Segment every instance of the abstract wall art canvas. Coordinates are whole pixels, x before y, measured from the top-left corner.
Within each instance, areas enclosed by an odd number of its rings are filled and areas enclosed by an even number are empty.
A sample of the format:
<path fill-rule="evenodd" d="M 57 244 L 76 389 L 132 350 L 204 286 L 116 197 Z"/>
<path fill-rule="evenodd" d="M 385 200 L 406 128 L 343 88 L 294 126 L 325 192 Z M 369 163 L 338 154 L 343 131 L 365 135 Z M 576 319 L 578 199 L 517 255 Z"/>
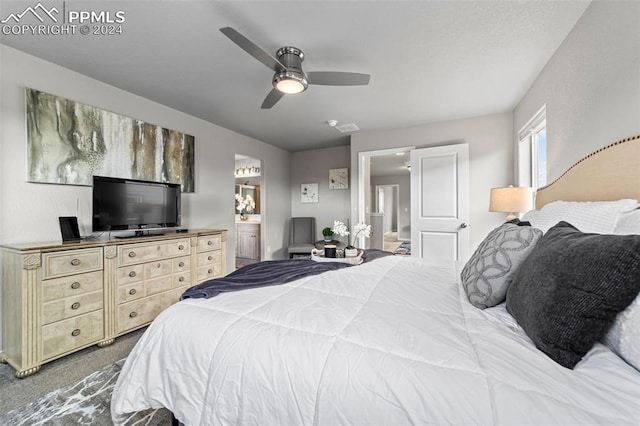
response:
<path fill-rule="evenodd" d="M 348 189 L 349 185 L 348 176 L 348 168 L 339 168 L 337 169 L 329 169 L 329 189 Z"/>
<path fill-rule="evenodd" d="M 194 137 L 186 134 L 43 92 L 26 88 L 27 129 L 27 180 L 31 182 L 79 185 L 91 185 L 93 175 L 176 183 L 181 184 L 183 192 L 194 192 Z"/>
<path fill-rule="evenodd" d="M 301 185 L 301 203 L 315 203 L 319 202 L 318 195 L 318 183 L 306 183 Z"/>

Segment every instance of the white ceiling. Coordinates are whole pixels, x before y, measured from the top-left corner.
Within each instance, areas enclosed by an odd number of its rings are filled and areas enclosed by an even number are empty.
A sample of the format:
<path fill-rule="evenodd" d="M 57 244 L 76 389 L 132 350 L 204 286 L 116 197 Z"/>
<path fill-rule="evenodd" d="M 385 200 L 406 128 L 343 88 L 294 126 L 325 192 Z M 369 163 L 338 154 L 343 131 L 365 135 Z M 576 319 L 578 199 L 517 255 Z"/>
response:
<path fill-rule="evenodd" d="M 363 131 L 404 127 L 512 110 L 588 6 L 588 1 L 265 1 L 65 1 L 66 9 L 126 12 L 121 35 L 25 36 L 1 35 L 2 43 L 213 123 L 291 151 L 295 151 L 348 144 L 348 136 L 325 124 L 332 118 L 341 124 L 354 123 Z M 271 54 L 284 45 L 296 46 L 305 52 L 305 71 L 346 71 L 372 74 L 369 86 L 353 87 L 310 86 L 303 94 L 287 96 L 268 111 L 259 107 L 271 88 L 272 72 L 225 37 L 218 29 L 230 25 Z M 38 0 L 14 2 L 2 0 L 0 20 L 36 4 Z M 62 1 L 42 1 L 45 6 L 57 5 L 62 11 Z"/>

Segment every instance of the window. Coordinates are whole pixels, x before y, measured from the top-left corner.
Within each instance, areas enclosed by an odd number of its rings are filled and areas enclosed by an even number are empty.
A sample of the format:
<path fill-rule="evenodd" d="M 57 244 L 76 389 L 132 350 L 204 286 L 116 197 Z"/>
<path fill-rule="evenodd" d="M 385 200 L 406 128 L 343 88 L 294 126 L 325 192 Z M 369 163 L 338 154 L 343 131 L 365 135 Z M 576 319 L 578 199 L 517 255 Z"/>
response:
<path fill-rule="evenodd" d="M 529 121 L 519 132 L 518 160 L 519 170 L 519 180 L 518 184 L 521 186 L 531 186 L 535 190 L 547 184 L 547 150 L 546 119 L 546 106 L 543 106 Z"/>
<path fill-rule="evenodd" d="M 547 149 L 546 126 L 546 122 L 543 121 L 541 129 L 534 131 L 532 138 L 532 170 L 533 172 L 532 177 L 533 187 L 537 189 L 546 185 L 547 183 Z"/>

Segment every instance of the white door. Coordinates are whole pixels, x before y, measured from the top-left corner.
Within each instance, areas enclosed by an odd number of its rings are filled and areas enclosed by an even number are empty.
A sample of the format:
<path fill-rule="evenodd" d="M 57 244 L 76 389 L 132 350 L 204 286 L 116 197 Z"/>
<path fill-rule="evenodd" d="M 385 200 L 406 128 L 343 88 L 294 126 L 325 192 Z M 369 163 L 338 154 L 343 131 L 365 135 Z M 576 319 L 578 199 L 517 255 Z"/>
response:
<path fill-rule="evenodd" d="M 469 255 L 469 185 L 468 143 L 411 150 L 411 251 L 413 256 L 424 258 L 435 258 L 457 260 L 467 259 Z"/>

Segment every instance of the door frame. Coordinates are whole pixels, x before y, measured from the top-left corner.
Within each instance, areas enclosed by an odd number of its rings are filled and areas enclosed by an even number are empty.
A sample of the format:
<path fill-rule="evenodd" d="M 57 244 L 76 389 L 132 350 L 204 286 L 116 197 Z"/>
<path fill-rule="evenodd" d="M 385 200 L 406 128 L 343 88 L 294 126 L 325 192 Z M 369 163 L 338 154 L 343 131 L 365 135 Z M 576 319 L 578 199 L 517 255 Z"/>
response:
<path fill-rule="evenodd" d="M 234 161 L 238 161 L 238 157 L 243 157 L 258 161 L 260 170 L 259 183 L 260 189 L 259 198 L 260 214 L 259 212 L 260 220 L 260 245 L 259 250 L 260 260 L 264 260 L 266 253 L 266 245 L 264 244 L 265 238 L 265 226 L 263 226 L 266 220 L 266 194 L 267 192 L 265 186 L 265 160 L 258 158 L 251 154 L 242 154 L 237 151 L 234 155 Z M 235 263 L 235 253 L 237 250 L 237 236 L 234 234 L 235 247 L 233 247 L 234 259 L 234 265 Z M 236 233 L 236 228 L 235 217 L 237 212 L 234 205 L 234 233 Z M 234 183 L 237 181 L 234 175 Z"/>
<path fill-rule="evenodd" d="M 415 149 L 415 145 L 377 150 L 367 151 L 362 151 L 358 152 L 358 178 L 357 185 L 358 195 L 357 214 L 352 213 L 352 220 L 354 224 L 363 221 L 368 224 L 370 224 L 369 216 L 371 212 L 367 210 L 366 201 L 367 200 L 366 193 L 370 193 L 367 187 L 370 187 L 370 171 L 369 162 L 371 157 L 394 154 L 400 152 L 406 152 Z M 365 238 L 361 237 L 356 245 L 359 247 L 367 247 L 365 244 Z"/>

